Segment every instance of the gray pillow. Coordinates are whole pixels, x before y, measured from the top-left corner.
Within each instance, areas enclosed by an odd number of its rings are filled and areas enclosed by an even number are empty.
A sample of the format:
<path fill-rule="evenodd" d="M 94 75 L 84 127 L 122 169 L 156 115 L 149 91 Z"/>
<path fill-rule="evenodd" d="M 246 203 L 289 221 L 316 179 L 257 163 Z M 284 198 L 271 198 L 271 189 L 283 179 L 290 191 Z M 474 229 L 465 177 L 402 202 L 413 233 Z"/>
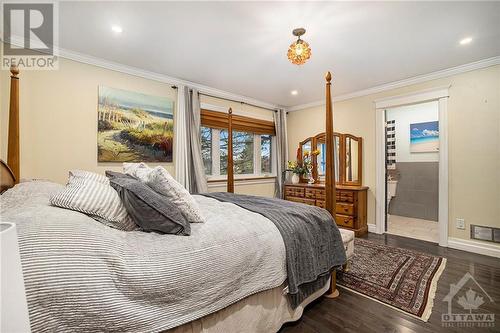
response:
<path fill-rule="evenodd" d="M 144 231 L 152 231 L 171 234 L 184 235 L 190 235 L 190 227 L 189 223 L 184 217 L 178 207 L 169 200 L 156 192 L 144 183 L 132 176 L 116 172 L 106 171 L 106 176 L 110 179 L 110 184 L 118 193 L 128 213 L 137 225 L 141 227 Z"/>

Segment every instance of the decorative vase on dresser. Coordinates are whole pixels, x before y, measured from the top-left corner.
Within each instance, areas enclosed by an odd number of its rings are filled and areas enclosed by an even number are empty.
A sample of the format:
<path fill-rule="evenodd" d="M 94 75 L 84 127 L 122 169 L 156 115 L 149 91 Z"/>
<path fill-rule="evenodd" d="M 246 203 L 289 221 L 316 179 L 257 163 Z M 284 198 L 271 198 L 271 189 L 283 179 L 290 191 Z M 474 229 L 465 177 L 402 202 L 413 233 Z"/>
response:
<path fill-rule="evenodd" d="M 367 224 L 367 193 L 368 187 L 362 186 L 348 186 L 336 185 L 336 222 L 339 227 L 345 228 L 354 231 L 356 236 L 361 236 L 367 233 L 368 229 Z M 321 183 L 317 184 L 300 183 L 298 184 L 285 184 L 285 200 L 303 203 L 325 208 L 325 185 Z"/>

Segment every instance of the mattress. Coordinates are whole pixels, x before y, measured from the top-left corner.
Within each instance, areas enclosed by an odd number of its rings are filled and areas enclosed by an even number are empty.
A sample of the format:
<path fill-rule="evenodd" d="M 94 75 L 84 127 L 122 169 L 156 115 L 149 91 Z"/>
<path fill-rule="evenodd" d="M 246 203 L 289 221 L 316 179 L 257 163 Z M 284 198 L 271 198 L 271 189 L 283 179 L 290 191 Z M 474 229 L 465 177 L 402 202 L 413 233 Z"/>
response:
<path fill-rule="evenodd" d="M 240 333 L 273 332 L 277 332 L 284 323 L 299 320 L 306 306 L 316 299 L 322 296 L 329 288 L 330 280 L 322 288 L 311 295 L 307 298 L 296 308 L 292 309 L 287 297 L 284 292 L 287 284 L 283 284 L 279 287 L 260 292 L 250 296 L 219 311 L 173 329 L 168 331 L 168 333 L 215 333 L 236 332 Z"/>
<path fill-rule="evenodd" d="M 59 331 L 158 332 L 172 329 L 176 332 L 225 332 L 227 327 L 239 327 L 238 332 L 262 332 L 275 331 L 285 322 L 299 319 L 304 306 L 327 290 L 328 284 L 294 310 L 290 306 L 285 292 L 286 268 L 285 249 L 280 233 L 272 223 L 260 214 L 253 213 L 234 205 L 203 197 L 195 197 L 206 217 L 206 223 L 192 224 L 192 235 L 188 237 L 139 232 L 124 232 L 112 229 L 81 213 L 50 206 L 48 202 L 51 195 L 62 189 L 60 184 L 37 181 L 20 184 L 0 196 L 0 216 L 2 221 L 16 222 L 17 226 L 32 332 Z M 350 231 L 340 229 L 349 257 L 352 252 L 354 235 Z"/>
<path fill-rule="evenodd" d="M 192 224 L 192 236 L 163 235 L 138 231 L 125 232 L 108 227 L 81 213 L 48 205 L 50 196 L 64 187 L 55 183 L 36 181 L 18 184 L 0 196 L 0 215 L 3 221 L 16 222 L 32 332 L 81 332 L 88 331 L 127 332 L 159 332 L 187 323 L 218 311 L 251 295 L 280 286 L 286 279 L 286 261 L 283 240 L 275 225 L 260 214 L 253 213 L 234 205 L 203 197 L 195 197 L 206 219 L 205 223 Z"/>

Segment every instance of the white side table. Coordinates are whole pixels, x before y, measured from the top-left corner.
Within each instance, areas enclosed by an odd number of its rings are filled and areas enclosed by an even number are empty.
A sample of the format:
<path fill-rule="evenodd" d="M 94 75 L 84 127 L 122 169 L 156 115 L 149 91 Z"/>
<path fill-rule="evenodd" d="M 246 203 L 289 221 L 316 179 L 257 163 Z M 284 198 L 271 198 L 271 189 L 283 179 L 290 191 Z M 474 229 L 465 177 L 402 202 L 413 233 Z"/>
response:
<path fill-rule="evenodd" d="M 16 231 L 16 226 L 14 223 L 0 222 L 0 282 L 1 286 L 0 291 L 0 332 L 18 333 L 17 332 L 23 333 L 30 332 L 30 325 L 24 283 Z"/>

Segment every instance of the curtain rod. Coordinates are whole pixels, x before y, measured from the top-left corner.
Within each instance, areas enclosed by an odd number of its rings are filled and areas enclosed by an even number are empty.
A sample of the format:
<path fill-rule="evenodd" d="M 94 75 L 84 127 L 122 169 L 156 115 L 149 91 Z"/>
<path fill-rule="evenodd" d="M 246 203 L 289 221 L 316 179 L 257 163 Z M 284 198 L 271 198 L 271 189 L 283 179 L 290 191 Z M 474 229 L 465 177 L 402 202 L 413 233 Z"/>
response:
<path fill-rule="evenodd" d="M 239 101 L 227 98 L 217 96 L 204 93 L 200 92 L 197 93 L 200 95 L 225 100 L 233 102 L 238 103 L 245 105 L 251 106 L 263 109 L 270 111 L 276 112 L 279 110 L 264 107 L 257 105 L 241 101 Z M 174 85 L 170 87 L 173 89 L 177 89 L 177 86 Z"/>
<path fill-rule="evenodd" d="M 216 98 L 233 102 L 239 103 L 241 104 L 255 107 L 271 111 L 275 112 L 279 111 L 277 109 L 273 109 L 264 107 L 257 105 L 241 101 L 239 101 L 227 98 L 216 96 L 204 93 L 199 92 L 199 95 Z"/>

